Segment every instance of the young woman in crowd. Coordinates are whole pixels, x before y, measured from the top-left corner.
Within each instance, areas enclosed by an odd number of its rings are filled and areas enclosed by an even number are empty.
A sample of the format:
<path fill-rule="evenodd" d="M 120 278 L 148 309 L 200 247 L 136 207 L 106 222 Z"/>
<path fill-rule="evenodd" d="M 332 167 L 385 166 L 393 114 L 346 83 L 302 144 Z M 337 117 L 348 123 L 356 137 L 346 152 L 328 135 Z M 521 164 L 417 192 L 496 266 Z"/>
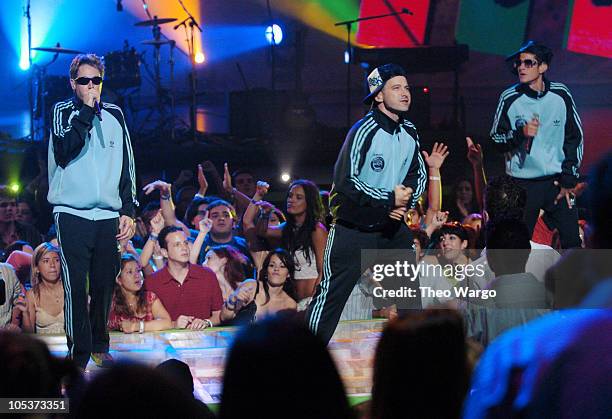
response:
<path fill-rule="evenodd" d="M 147 291 L 143 288 L 143 277 L 138 260 L 133 255 L 124 255 L 121 259 L 121 273 L 117 279 L 108 324 L 110 330 L 119 330 L 125 333 L 139 333 L 163 330 L 171 328 L 172 324 L 170 316 L 160 300 L 153 292 Z"/>
<path fill-rule="evenodd" d="M 25 331 L 41 334 L 64 334 L 64 290 L 61 278 L 60 249 L 46 242 L 39 245 L 35 250 L 32 258 L 31 273 L 31 281 L 32 287 L 26 294 L 26 311 L 23 317 L 23 326 Z"/>
<path fill-rule="evenodd" d="M 260 217 L 258 230 L 265 238 L 287 250 L 295 262 L 296 293 L 303 306 L 314 293 L 316 286 L 322 278 L 322 271 L 323 255 L 328 233 L 322 222 L 324 212 L 318 187 L 312 182 L 308 180 L 296 180 L 290 185 L 287 197 L 287 221 L 277 226 L 270 226 L 267 216 Z M 245 223 L 253 223 L 256 212 L 257 214 L 256 204 L 252 202 L 245 213 Z M 262 191 L 258 186 L 254 201 L 261 198 L 267 189 Z"/>
<path fill-rule="evenodd" d="M 259 272 L 258 281 L 248 280 L 242 283 L 226 300 L 222 312 L 222 318 L 232 319 L 242 307 L 253 305 L 256 309 L 256 318 L 260 319 L 280 312 L 297 310 L 297 303 L 294 288 L 295 282 L 294 278 L 295 268 L 294 261 L 286 250 L 278 248 L 269 252 L 263 263 L 262 268 Z"/>

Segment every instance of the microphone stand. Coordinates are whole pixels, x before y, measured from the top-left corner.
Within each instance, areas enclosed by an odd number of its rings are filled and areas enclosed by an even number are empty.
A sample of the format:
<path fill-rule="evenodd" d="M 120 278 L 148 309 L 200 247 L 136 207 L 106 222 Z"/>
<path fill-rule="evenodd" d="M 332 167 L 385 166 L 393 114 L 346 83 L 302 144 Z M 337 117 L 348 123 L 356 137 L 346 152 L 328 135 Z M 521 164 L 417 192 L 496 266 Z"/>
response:
<path fill-rule="evenodd" d="M 190 81 L 191 94 L 190 115 L 191 132 L 193 141 L 196 142 L 196 111 L 197 113 L 196 102 L 197 83 L 196 74 L 195 63 L 194 26 L 202 33 L 202 29 L 195 18 L 193 16 L 187 9 L 181 0 L 178 0 L 181 6 L 188 16 L 183 22 L 175 26 L 175 31 L 179 26 L 184 26 L 187 33 L 187 22 L 189 22 L 188 46 L 191 66 Z"/>
<path fill-rule="evenodd" d="M 347 34 L 347 46 L 346 50 L 347 58 L 346 94 L 346 106 L 347 110 L 346 117 L 346 126 L 350 128 L 351 116 L 351 100 L 350 95 L 351 75 L 350 66 L 352 59 L 351 33 L 352 29 L 352 24 L 362 21 L 378 19 L 387 17 L 396 16 L 403 14 L 414 15 L 411 11 L 404 7 L 401 11 L 380 15 L 361 17 L 356 19 L 338 22 L 333 25 L 336 26 L 346 26 Z"/>

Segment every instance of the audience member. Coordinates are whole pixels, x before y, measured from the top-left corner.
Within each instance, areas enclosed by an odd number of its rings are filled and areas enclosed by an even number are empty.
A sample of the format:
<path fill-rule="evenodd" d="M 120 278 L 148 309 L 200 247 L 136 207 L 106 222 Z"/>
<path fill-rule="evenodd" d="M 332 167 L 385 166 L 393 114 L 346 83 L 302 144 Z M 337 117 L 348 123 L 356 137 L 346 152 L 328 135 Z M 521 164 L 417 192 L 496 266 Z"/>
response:
<path fill-rule="evenodd" d="M 26 334 L 0 330 L 0 378 L 0 393 L 3 398 L 18 400 L 42 398 L 62 398 L 62 386 L 70 395 L 73 386 L 78 382 L 81 386 L 80 373 L 72 361 L 64 358 L 60 359 L 54 358 L 51 354 L 45 343 Z"/>
<path fill-rule="evenodd" d="M 12 266 L 5 263 L 0 263 L 0 329 L 5 328 L 15 330 L 19 330 L 21 322 L 22 314 L 26 309 L 25 293 L 18 279 Z"/>
<path fill-rule="evenodd" d="M 486 346 L 494 339 L 506 330 L 516 326 L 522 325 L 535 318 L 547 313 L 548 306 L 544 284 L 531 273 L 525 271 L 526 264 L 530 253 L 529 232 L 523 221 L 515 218 L 498 217 L 487 224 L 487 252 L 486 256 L 490 267 L 496 273 L 496 277 L 487 285 L 487 290 L 495 291 L 495 296 L 475 303 L 468 309 L 466 322 L 469 336 Z"/>
<path fill-rule="evenodd" d="M 41 242 L 42 237 L 38 231 L 31 225 L 22 223 L 16 220 L 17 205 L 15 196 L 11 194 L 6 186 L 0 186 L 0 251 L 4 251 L 10 244 L 16 241 L 22 240 L 28 243 L 32 246 L 38 246 Z"/>
<path fill-rule="evenodd" d="M 265 238 L 269 239 L 275 244 L 279 244 L 291 254 L 295 261 L 296 271 L 295 275 L 296 283 L 296 292 L 300 306 L 304 308 L 314 294 L 315 289 L 322 277 L 323 254 L 327 238 L 327 231 L 323 223 L 323 207 L 318 187 L 312 181 L 300 179 L 291 183 L 287 196 L 287 222 L 275 227 L 268 224 L 266 229 L 267 218 L 261 217 L 259 222 L 264 225 L 263 233 Z M 255 211 L 250 211 L 249 215 L 254 217 Z M 253 222 L 252 218 L 247 222 Z"/>
<path fill-rule="evenodd" d="M 185 363 L 176 359 L 169 359 L 157 365 L 156 369 L 169 380 L 174 382 L 181 390 L 185 394 L 192 396 L 195 402 L 201 408 L 197 418 L 206 419 L 213 419 L 216 417 L 205 404 L 193 396 L 194 389 L 193 378 L 189 366 Z"/>
<path fill-rule="evenodd" d="M 121 261 L 121 270 L 116 282 L 108 323 L 109 330 L 119 330 L 125 333 L 141 333 L 169 329 L 173 326 L 170 316 L 162 303 L 155 293 L 146 290 L 143 286 L 143 276 L 137 259 L 131 255 L 123 255 Z"/>
<path fill-rule="evenodd" d="M 377 347 L 374 365 L 371 410 L 371 419 L 391 419 L 407 417 L 422 418 L 460 418 L 463 401 L 467 393 L 469 382 L 469 372 L 465 338 L 461 316 L 455 310 L 432 310 L 416 311 L 405 318 L 389 322 L 384 330 Z"/>
<path fill-rule="evenodd" d="M 61 277 L 60 249 L 46 242 L 37 247 L 32 258 L 31 269 L 31 280 L 32 288 L 26 292 L 26 305 L 27 309 L 23 317 L 23 330 L 39 334 L 64 334 L 64 289 Z"/>
<path fill-rule="evenodd" d="M 179 385 L 158 370 L 139 365 L 118 363 L 112 367 L 97 374 L 86 387 L 81 397 L 71 407 L 71 415 L 76 418 L 109 417 L 142 418 L 207 418 L 208 411 L 190 395 L 183 391 Z"/>
<path fill-rule="evenodd" d="M 295 419 L 329 418 L 340 419 L 353 417 L 349 406 L 340 377 L 324 343 L 312 334 L 305 324 L 287 317 L 281 316 L 255 323 L 244 329 L 235 339 L 228 355 L 224 373 L 221 405 L 218 417 L 222 419 L 244 418 L 250 416 L 258 416 L 272 419 L 289 417 Z M 316 397 L 312 397 L 312 392 L 316 387 Z M 257 386 L 253 381 L 256 376 Z"/>
<path fill-rule="evenodd" d="M 189 246 L 187 237 L 180 227 L 173 226 L 166 226 L 159 234 L 159 242 L 163 256 L 169 261 L 164 268 L 148 277 L 145 283 L 145 289 L 154 292 L 159 298 L 170 315 L 174 327 L 198 330 L 218 325 L 220 321 L 220 314 L 223 303 L 221 290 L 214 274 L 210 269 L 197 265 L 189 263 Z"/>

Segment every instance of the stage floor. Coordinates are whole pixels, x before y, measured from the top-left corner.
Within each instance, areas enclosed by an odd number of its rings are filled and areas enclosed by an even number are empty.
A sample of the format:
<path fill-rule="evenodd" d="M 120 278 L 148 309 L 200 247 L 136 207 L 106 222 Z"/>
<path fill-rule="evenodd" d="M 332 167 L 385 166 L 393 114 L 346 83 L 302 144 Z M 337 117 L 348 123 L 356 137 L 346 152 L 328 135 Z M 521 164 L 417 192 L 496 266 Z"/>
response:
<path fill-rule="evenodd" d="M 226 352 L 231 344 L 237 329 L 233 328 L 214 328 L 209 330 L 198 331 L 173 330 L 162 332 L 135 334 L 110 333 L 111 353 L 116 360 L 128 360 L 155 366 L 166 359 L 175 358 L 183 361 L 189 365 L 193 376 L 196 397 L 207 403 L 219 403 Z M 376 346 L 385 321 L 381 320 L 349 321 L 340 323 L 328 347 L 342 378 L 348 395 L 353 397 L 370 394 L 371 385 L 373 362 Z M 45 341 L 53 354 L 57 356 L 64 356 L 67 352 L 65 336 L 37 336 Z M 99 370 L 91 360 L 86 370 L 88 374 L 94 374 Z"/>

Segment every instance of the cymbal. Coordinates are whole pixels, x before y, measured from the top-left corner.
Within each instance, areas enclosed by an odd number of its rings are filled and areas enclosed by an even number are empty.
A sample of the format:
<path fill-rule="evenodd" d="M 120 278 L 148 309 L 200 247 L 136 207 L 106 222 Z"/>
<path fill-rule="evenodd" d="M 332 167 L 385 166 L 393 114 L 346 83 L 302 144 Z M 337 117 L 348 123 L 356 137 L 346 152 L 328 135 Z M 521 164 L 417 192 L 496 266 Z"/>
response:
<path fill-rule="evenodd" d="M 31 49 L 33 50 L 45 52 L 50 52 L 60 54 L 58 53 L 73 54 L 78 54 L 82 53 L 81 51 L 59 47 L 35 47 Z"/>
<path fill-rule="evenodd" d="M 155 15 L 155 18 L 150 20 L 141 21 L 134 24 L 134 26 L 152 26 L 164 24 L 172 22 L 178 20 L 175 18 L 157 18 Z"/>
<path fill-rule="evenodd" d="M 174 41 L 169 40 L 165 40 L 159 39 L 161 40 L 152 39 L 147 40 L 141 41 L 141 44 L 148 45 L 152 45 L 157 46 L 167 44 L 169 44 Z"/>

